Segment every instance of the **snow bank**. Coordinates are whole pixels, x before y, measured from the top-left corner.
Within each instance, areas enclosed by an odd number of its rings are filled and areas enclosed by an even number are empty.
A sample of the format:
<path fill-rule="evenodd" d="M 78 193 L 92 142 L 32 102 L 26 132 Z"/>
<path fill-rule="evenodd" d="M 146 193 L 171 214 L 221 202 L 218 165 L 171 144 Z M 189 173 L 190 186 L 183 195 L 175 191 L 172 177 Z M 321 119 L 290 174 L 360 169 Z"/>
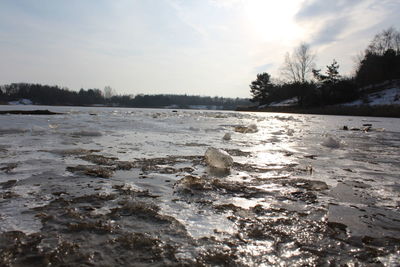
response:
<path fill-rule="evenodd" d="M 12 101 L 7 104 L 11 105 L 31 105 L 34 103 L 31 100 L 27 99 L 20 99 L 17 101 Z"/>
<path fill-rule="evenodd" d="M 352 102 L 345 103 L 340 105 L 347 106 L 351 106 L 368 105 L 372 106 L 387 105 L 400 105 L 400 88 L 395 87 L 395 88 L 386 89 L 381 91 L 369 94 L 366 96 L 366 100 L 365 102 L 359 99 Z"/>
<path fill-rule="evenodd" d="M 261 109 L 269 107 L 276 107 L 289 106 L 293 106 L 297 105 L 298 102 L 296 97 L 292 97 L 294 98 L 287 99 L 280 101 L 273 102 L 271 103 L 258 106 L 258 109 Z"/>
<path fill-rule="evenodd" d="M 277 102 L 272 102 L 272 103 L 268 105 L 274 107 L 283 106 L 292 106 L 297 105 L 297 97 L 295 97 L 281 101 Z"/>

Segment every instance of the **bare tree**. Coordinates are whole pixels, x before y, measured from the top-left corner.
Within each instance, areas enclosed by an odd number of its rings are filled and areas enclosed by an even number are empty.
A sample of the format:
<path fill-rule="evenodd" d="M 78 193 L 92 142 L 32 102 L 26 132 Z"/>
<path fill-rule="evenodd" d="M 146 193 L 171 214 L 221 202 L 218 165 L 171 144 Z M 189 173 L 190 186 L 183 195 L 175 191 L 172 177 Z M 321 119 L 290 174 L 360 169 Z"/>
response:
<path fill-rule="evenodd" d="M 113 89 L 109 86 L 106 86 L 103 90 L 104 99 L 105 98 L 107 99 L 110 98 L 115 94 Z"/>
<path fill-rule="evenodd" d="M 400 55 L 400 32 L 397 31 L 397 33 L 394 38 L 395 49 L 397 54 Z"/>
<path fill-rule="evenodd" d="M 352 75 L 355 76 L 356 76 L 357 72 L 360 68 L 365 57 L 365 52 L 363 51 L 359 51 L 357 54 L 352 57 L 352 62 L 353 60 L 354 65 L 352 69 Z"/>
<path fill-rule="evenodd" d="M 287 80 L 294 82 L 299 82 L 304 83 L 312 72 L 312 71 L 315 66 L 315 61 L 316 55 L 311 51 L 309 44 L 303 43 L 293 51 L 292 56 L 290 53 L 286 53 L 284 63 L 281 69 L 281 75 Z"/>
<path fill-rule="evenodd" d="M 383 55 L 387 50 L 391 49 L 395 51 L 395 52 L 399 54 L 400 52 L 400 32 L 398 32 L 395 28 L 391 27 L 375 35 L 373 39 L 368 47 L 366 52 L 372 54 Z"/>

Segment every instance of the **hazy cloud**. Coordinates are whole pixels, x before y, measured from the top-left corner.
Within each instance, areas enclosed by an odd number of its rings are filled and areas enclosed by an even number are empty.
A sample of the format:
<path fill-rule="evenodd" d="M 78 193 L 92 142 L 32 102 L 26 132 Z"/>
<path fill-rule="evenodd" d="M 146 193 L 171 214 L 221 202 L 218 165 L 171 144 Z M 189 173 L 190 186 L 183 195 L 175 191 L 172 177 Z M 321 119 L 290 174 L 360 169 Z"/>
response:
<path fill-rule="evenodd" d="M 328 15 L 333 14 L 342 13 L 352 9 L 361 3 L 366 1 L 364 0 L 337 0 L 333 1 L 319 0 L 306 0 L 299 11 L 296 15 L 296 20 L 305 20 L 314 18 L 320 16 Z"/>
<path fill-rule="evenodd" d="M 400 11 L 400 2 L 397 0 L 340 0 L 336 1 L 314 0 L 306 0 L 302 4 L 295 17 L 297 23 L 305 28 L 308 36 L 305 41 L 310 43 L 318 53 L 318 65 L 325 65 L 333 59 L 331 58 L 336 58 L 341 66 L 341 72 L 348 73 L 352 71 L 354 63 L 352 59 L 358 52 L 363 51 L 375 34 L 382 30 L 391 26 L 399 28 L 400 22 L 397 15 Z"/>
<path fill-rule="evenodd" d="M 338 40 L 339 39 L 339 35 L 345 31 L 349 26 L 349 22 L 351 22 L 346 18 L 343 18 L 339 19 L 334 19 L 326 21 L 320 31 L 319 31 L 315 34 L 312 36 L 312 40 L 309 42 L 313 45 L 320 45 L 330 43 Z"/>
<path fill-rule="evenodd" d="M 253 0 L 101 0 L 39 1 L 19 0 L 15 1 L 0 1 L 0 84 L 15 82 L 33 82 L 66 86 L 71 89 L 88 88 L 102 88 L 108 84 L 120 93 L 180 93 L 231 96 L 249 96 L 248 83 L 254 79 L 256 73 L 268 71 L 274 78 L 278 78 L 279 68 L 283 61 L 285 52 L 290 52 L 302 41 L 312 44 L 312 49 L 318 52 L 318 64 L 324 66 L 336 58 L 341 66 L 341 71 L 351 70 L 351 57 L 365 48 L 375 33 L 391 25 L 399 29 L 400 2 L 396 0 L 339 0 L 335 1 L 309 0 L 283 0 L 279 1 Z"/>

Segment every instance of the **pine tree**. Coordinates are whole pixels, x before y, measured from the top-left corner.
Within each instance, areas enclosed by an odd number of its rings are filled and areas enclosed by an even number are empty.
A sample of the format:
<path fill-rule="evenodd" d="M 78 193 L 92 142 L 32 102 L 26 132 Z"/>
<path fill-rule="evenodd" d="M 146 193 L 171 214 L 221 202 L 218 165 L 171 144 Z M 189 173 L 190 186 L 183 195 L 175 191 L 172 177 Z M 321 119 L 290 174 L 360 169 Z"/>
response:
<path fill-rule="evenodd" d="M 340 81 L 341 76 L 340 76 L 338 71 L 339 67 L 339 65 L 335 59 L 334 59 L 332 64 L 325 67 L 327 68 L 326 72 L 326 75 L 320 74 L 320 71 L 322 70 L 317 70 L 315 69 L 312 71 L 315 78 L 320 82 L 325 85 L 330 84 L 335 84 Z"/>
<path fill-rule="evenodd" d="M 262 74 L 257 74 L 257 79 L 251 83 L 250 87 L 251 89 L 250 91 L 253 97 L 251 100 L 253 102 L 259 102 L 259 104 L 263 104 L 266 103 L 268 97 L 273 89 L 273 85 L 270 80 L 271 76 L 267 73 L 260 73 Z"/>

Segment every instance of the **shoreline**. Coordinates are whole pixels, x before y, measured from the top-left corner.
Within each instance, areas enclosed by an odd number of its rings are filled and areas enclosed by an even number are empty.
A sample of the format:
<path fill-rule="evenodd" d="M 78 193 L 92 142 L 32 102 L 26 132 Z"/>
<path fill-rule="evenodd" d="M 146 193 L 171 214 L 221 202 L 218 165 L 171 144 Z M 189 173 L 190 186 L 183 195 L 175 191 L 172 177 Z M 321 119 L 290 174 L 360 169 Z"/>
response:
<path fill-rule="evenodd" d="M 263 112 L 286 113 L 304 114 L 327 115 L 352 116 L 380 117 L 385 117 L 400 118 L 400 106 L 393 105 L 371 106 L 363 105 L 365 106 L 331 106 L 313 107 L 307 108 L 295 106 L 287 107 L 270 107 L 259 109 L 252 107 L 239 107 L 234 111 L 249 112 Z"/>
<path fill-rule="evenodd" d="M 285 106 L 269 107 L 258 109 L 255 107 L 237 107 L 236 109 L 222 110 L 198 109 L 192 109 L 195 110 L 222 111 L 254 112 L 288 113 L 297 114 L 331 115 L 344 116 L 354 116 L 377 117 L 400 118 L 400 106 L 396 105 L 390 105 L 372 106 L 365 105 L 361 106 L 332 106 L 312 107 L 304 108 L 306 107 L 291 106 L 283 107 Z M 61 113 L 54 113 L 48 110 L 38 110 L 35 108 L 30 110 L 20 109 L 0 111 L 0 114 L 47 115 L 57 115 Z M 65 106 L 68 107 L 85 107 L 116 108 L 133 108 L 168 109 L 161 107 L 135 107 L 113 106 Z M 45 105 L 49 107 L 53 106 L 56 107 L 59 105 Z M 180 110 L 180 108 L 176 108 L 172 110 Z M 9 106 L 7 105 L 0 105 L 1 106 Z"/>

